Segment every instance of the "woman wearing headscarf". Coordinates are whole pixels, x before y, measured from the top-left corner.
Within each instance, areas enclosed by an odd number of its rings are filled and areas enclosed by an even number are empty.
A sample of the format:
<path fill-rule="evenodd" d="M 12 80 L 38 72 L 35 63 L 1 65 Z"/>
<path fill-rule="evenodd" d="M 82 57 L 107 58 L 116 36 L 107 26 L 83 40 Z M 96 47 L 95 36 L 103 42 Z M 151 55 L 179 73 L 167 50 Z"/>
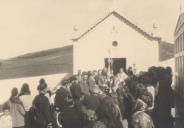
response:
<path fill-rule="evenodd" d="M 37 88 L 37 89 L 39 92 L 39 93 L 35 98 L 33 102 L 34 109 L 36 110 L 37 118 L 39 120 L 36 120 L 34 128 L 52 128 L 52 118 L 50 106 L 49 100 L 45 95 L 47 92 L 47 84 L 46 84 L 44 79 L 41 79 Z"/>
<path fill-rule="evenodd" d="M 13 88 L 11 92 L 11 96 L 8 102 L 7 103 L 10 108 L 10 114 L 12 118 L 12 124 L 13 128 L 25 128 L 24 115 L 25 117 L 25 111 L 22 103 L 19 99 L 18 90 L 17 88 Z"/>

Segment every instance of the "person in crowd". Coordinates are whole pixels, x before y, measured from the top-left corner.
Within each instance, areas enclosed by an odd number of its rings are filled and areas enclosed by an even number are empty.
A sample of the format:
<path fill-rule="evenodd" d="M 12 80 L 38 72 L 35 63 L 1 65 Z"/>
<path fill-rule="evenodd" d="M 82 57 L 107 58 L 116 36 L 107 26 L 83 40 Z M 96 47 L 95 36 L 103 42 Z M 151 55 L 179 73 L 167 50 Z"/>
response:
<path fill-rule="evenodd" d="M 137 75 L 133 74 L 131 66 L 127 69 L 127 76 L 122 67 L 118 74 L 109 76 L 106 69 L 91 72 L 91 71 L 81 73 L 81 71 L 76 75 L 65 77 L 62 81 L 57 84 L 53 90 L 48 90 L 48 86 L 44 79 L 40 79 L 37 89 L 39 93 L 34 99 L 31 106 L 31 94 L 28 83 L 23 85 L 19 96 L 17 88 L 12 89 L 12 93 L 8 102 L 6 103 L 10 110 L 10 113 L 12 117 L 12 128 L 50 128 L 55 127 L 60 128 L 125 128 L 123 120 L 127 119 L 128 123 L 128 128 L 174 128 L 173 118 L 171 115 L 171 110 L 174 106 L 174 93 L 171 87 L 172 79 L 172 71 L 170 67 L 165 68 L 161 67 L 155 67 L 153 66 L 145 72 L 141 72 Z M 56 94 L 54 98 L 54 107 L 51 107 L 50 98 L 54 93 Z M 29 112 L 31 116 L 31 123 L 29 121 Z M 33 123 L 33 125 L 29 125 L 29 124 Z M 5 110 L 4 113 L 6 115 Z"/>
<path fill-rule="evenodd" d="M 96 84 L 99 85 L 98 80 L 100 80 L 102 75 L 102 71 L 103 70 L 99 69 L 96 76 L 94 77 L 95 79 Z"/>
<path fill-rule="evenodd" d="M 11 92 L 11 96 L 7 103 L 8 107 L 9 105 L 10 110 L 10 114 L 12 118 L 12 127 L 15 128 L 25 128 L 25 119 L 24 121 L 25 112 L 23 104 L 20 100 L 19 97 L 18 89 L 17 88 L 13 88 Z"/>
<path fill-rule="evenodd" d="M 87 109 L 84 107 L 82 111 L 83 111 L 84 119 L 83 118 L 84 123 L 83 128 L 107 128 L 107 127 L 104 122 L 100 121 L 98 118 L 97 114 L 94 110 L 88 109 Z"/>
<path fill-rule="evenodd" d="M 121 68 L 120 67 L 119 72 L 116 77 L 117 79 L 117 81 L 121 82 L 119 83 L 124 82 L 124 80 L 128 77 L 125 72 L 123 68 Z"/>
<path fill-rule="evenodd" d="M 155 127 L 156 128 L 174 128 L 174 122 L 173 118 L 171 114 L 171 108 L 175 107 L 174 106 L 174 93 L 171 87 L 172 81 L 172 71 L 170 67 L 167 67 L 165 70 L 164 76 L 162 80 L 159 81 L 159 86 L 158 93 L 155 98 L 155 108 L 152 114 L 152 117 L 154 121 Z"/>
<path fill-rule="evenodd" d="M 98 74 L 97 70 L 93 70 L 92 73 L 94 78 L 95 80 L 95 78 Z"/>
<path fill-rule="evenodd" d="M 88 73 L 88 85 L 90 93 L 94 93 L 91 91 L 93 91 L 93 87 L 94 89 L 96 85 L 97 86 L 95 81 L 93 73 L 90 71 Z"/>
<path fill-rule="evenodd" d="M 61 127 L 62 125 L 62 128 L 82 128 L 83 126 L 83 117 L 81 109 L 78 107 L 76 105 L 72 97 L 70 96 L 72 95 L 67 95 L 64 100 L 66 106 L 62 112 L 60 118 L 58 120 Z"/>
<path fill-rule="evenodd" d="M 114 97 L 109 96 L 105 96 L 101 101 L 101 104 L 98 112 L 99 120 L 105 123 L 105 125 L 109 128 L 123 128 L 122 119 L 121 112 L 117 102 Z"/>
<path fill-rule="evenodd" d="M 98 80 L 97 83 L 97 84 L 102 91 L 105 92 L 105 89 L 108 85 L 108 81 L 107 70 L 105 67 L 102 71 L 101 75 L 100 75 Z"/>
<path fill-rule="evenodd" d="M 71 83 L 72 83 L 70 87 L 70 91 L 72 95 L 73 99 L 75 103 L 75 104 L 80 106 L 80 100 L 82 96 L 82 92 L 80 87 L 79 82 L 76 76 L 75 75 L 70 78 Z"/>
<path fill-rule="evenodd" d="M 32 108 L 33 95 L 32 97 L 31 92 L 28 84 L 26 83 L 24 83 L 21 88 L 21 89 L 19 97 L 21 102 L 22 102 L 26 113 L 25 114 L 25 127 L 27 128 L 31 128 L 30 113 L 30 111 L 29 113 L 31 106 Z"/>
<path fill-rule="evenodd" d="M 95 87 L 94 89 L 93 87 L 92 94 L 90 95 L 85 95 L 83 101 L 82 99 L 82 104 L 88 109 L 92 110 L 97 111 L 100 105 L 100 97 L 101 99 L 100 94 L 101 90 L 97 87 Z"/>
<path fill-rule="evenodd" d="M 104 122 L 100 121 L 98 117 L 99 117 L 98 115 L 100 114 L 100 110 L 101 100 L 103 99 L 104 95 L 102 95 L 101 90 L 96 86 L 92 92 L 93 92 L 93 93 L 89 95 L 85 95 L 83 100 L 82 101 L 82 106 L 81 108 L 84 115 L 84 128 L 107 128 Z"/>
<path fill-rule="evenodd" d="M 82 81 L 79 81 L 79 85 L 81 89 L 82 94 L 86 95 L 90 95 L 90 92 L 88 84 L 88 74 L 85 72 L 83 72 L 82 75 Z"/>
<path fill-rule="evenodd" d="M 130 76 L 134 75 L 133 74 L 133 70 L 131 66 L 129 67 L 128 67 L 127 71 L 127 75 Z"/>
<path fill-rule="evenodd" d="M 3 109 L 3 112 L 0 116 L 0 124 L 1 128 L 12 128 L 12 120 L 11 116 L 9 112 L 10 109 L 8 105 L 7 104 L 6 102 L 3 106 L 2 111 Z"/>
<path fill-rule="evenodd" d="M 61 86 L 60 87 L 56 92 L 56 94 L 54 100 L 54 106 L 56 107 L 57 111 L 63 112 L 65 107 L 66 107 L 65 100 L 65 99 L 69 94 L 71 96 L 72 95 L 68 89 L 67 85 L 68 86 L 70 86 L 69 80 L 65 79 L 62 81 L 61 82 Z"/>
<path fill-rule="evenodd" d="M 77 77 L 78 81 L 81 82 L 82 80 L 82 74 L 81 70 L 78 70 Z"/>
<path fill-rule="evenodd" d="M 50 106 L 49 100 L 45 95 L 47 92 L 47 85 L 44 79 L 40 79 L 39 84 L 37 88 L 37 89 L 39 92 L 39 93 L 35 98 L 33 101 L 33 105 L 35 109 L 38 116 L 37 118 L 38 118 L 34 125 L 34 128 L 44 128 L 49 127 L 47 128 L 52 128 L 52 118 Z"/>

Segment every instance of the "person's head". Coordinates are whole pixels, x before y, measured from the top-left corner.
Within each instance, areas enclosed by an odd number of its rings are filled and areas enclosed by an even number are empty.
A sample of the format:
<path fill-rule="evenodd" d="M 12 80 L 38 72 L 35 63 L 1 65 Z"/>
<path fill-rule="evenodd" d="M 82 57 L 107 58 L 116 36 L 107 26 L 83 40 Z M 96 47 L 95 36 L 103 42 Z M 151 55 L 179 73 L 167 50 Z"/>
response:
<path fill-rule="evenodd" d="M 18 89 L 17 88 L 13 88 L 11 92 L 11 97 L 18 97 Z"/>
<path fill-rule="evenodd" d="M 78 80 L 76 75 L 74 75 L 70 77 L 69 80 L 70 81 L 72 82 L 70 83 L 78 83 Z"/>
<path fill-rule="evenodd" d="M 45 93 L 43 94 L 47 93 L 47 84 L 43 78 L 41 80 L 40 78 L 39 84 L 37 88 L 37 90 L 41 93 Z"/>
<path fill-rule="evenodd" d="M 88 77 L 92 77 L 93 76 L 93 72 L 92 71 L 88 71 Z"/>
<path fill-rule="evenodd" d="M 85 72 L 83 72 L 83 80 L 87 80 L 88 76 L 89 75 Z"/>
<path fill-rule="evenodd" d="M 165 70 L 166 74 L 171 75 L 172 75 L 172 68 L 168 66 L 168 67 L 165 68 Z"/>
<path fill-rule="evenodd" d="M 90 109 L 86 109 L 84 113 L 85 113 L 88 121 L 92 122 L 96 120 L 97 118 L 96 112 L 94 110 Z"/>
<path fill-rule="evenodd" d="M 73 99 L 71 95 L 68 95 L 64 98 L 65 104 L 67 107 L 74 107 L 74 103 Z"/>
<path fill-rule="evenodd" d="M 82 75 L 81 69 L 80 71 L 79 69 L 77 75 Z"/>
<path fill-rule="evenodd" d="M 93 76 L 96 76 L 98 73 L 96 70 L 93 70 Z"/>
<path fill-rule="evenodd" d="M 102 71 L 102 76 L 107 76 L 107 68 L 104 68 Z"/>
<path fill-rule="evenodd" d="M 129 68 L 128 66 L 128 70 L 132 70 L 132 69 L 131 65 Z"/>
<path fill-rule="evenodd" d="M 27 95 L 31 94 L 31 92 L 28 84 L 26 83 L 24 83 L 21 88 L 20 95 L 26 95 L 29 94 Z"/>
<path fill-rule="evenodd" d="M 119 70 L 119 73 L 123 73 L 124 71 L 123 67 L 122 69 L 121 67 Z"/>

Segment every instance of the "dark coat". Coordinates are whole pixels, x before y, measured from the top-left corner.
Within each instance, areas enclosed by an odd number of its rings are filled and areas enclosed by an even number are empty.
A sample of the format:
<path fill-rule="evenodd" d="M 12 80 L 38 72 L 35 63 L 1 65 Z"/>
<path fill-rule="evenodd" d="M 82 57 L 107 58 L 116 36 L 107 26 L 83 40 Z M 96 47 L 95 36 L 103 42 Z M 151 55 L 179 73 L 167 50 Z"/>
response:
<path fill-rule="evenodd" d="M 55 107 L 56 107 L 61 111 L 63 111 L 65 107 L 65 99 L 66 97 L 72 95 L 67 91 L 69 90 L 67 90 L 63 87 L 62 87 L 56 91 L 56 93 L 54 101 Z"/>
<path fill-rule="evenodd" d="M 46 126 L 39 126 L 39 128 L 43 128 L 47 126 L 48 124 L 52 122 L 52 117 L 51 113 L 50 104 L 48 99 L 44 94 L 40 93 L 40 94 L 36 96 L 33 102 L 34 105 L 37 111 L 42 114 L 44 119 L 46 122 Z"/>
<path fill-rule="evenodd" d="M 90 95 L 86 95 L 84 98 L 83 103 L 86 108 L 89 109 L 96 111 L 99 107 L 100 105 L 100 97 L 98 96 Z"/>
<path fill-rule="evenodd" d="M 81 89 L 82 93 L 82 94 L 87 95 L 91 94 L 90 93 L 89 88 L 87 81 L 82 80 L 82 81 L 79 82 L 79 85 Z"/>
<path fill-rule="evenodd" d="M 82 93 L 80 85 L 78 83 L 74 83 L 70 86 L 70 90 L 72 95 L 74 99 L 80 99 L 80 98 L 82 95 Z"/>
<path fill-rule="evenodd" d="M 159 90 L 157 96 L 155 98 L 155 103 L 154 110 L 152 114 L 152 117 L 154 121 L 155 125 L 156 128 L 159 128 L 171 126 L 173 125 L 173 120 L 171 114 L 171 109 L 174 105 L 174 93 L 171 87 L 172 80 L 171 76 L 167 75 L 166 75 L 164 79 L 159 81 Z"/>
<path fill-rule="evenodd" d="M 66 107 L 63 112 L 62 114 L 61 121 L 63 128 L 82 128 L 83 124 L 82 126 L 83 120 L 83 116 L 81 111 L 78 107 L 74 107 L 70 108 L 71 107 Z"/>

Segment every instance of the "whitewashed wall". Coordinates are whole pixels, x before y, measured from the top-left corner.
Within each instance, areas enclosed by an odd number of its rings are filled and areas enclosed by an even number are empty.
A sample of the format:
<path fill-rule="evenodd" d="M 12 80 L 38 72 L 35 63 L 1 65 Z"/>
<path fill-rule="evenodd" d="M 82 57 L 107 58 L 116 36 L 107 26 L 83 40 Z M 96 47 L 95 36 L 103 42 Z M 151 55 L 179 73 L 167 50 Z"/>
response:
<path fill-rule="evenodd" d="M 100 69 L 104 67 L 104 58 L 108 57 L 108 49 L 111 49 L 111 57 L 114 57 L 127 58 L 127 66 L 132 66 L 134 62 L 135 63 L 138 70 L 138 71 L 143 70 L 147 70 L 148 67 L 158 64 L 158 42 L 156 41 L 151 41 L 147 39 L 142 35 L 115 17 L 115 16 L 111 15 L 111 16 L 100 24 L 86 35 L 76 42 L 75 41 L 74 48 L 74 72 L 75 72 L 79 69 L 87 70 Z M 113 40 L 118 42 L 118 46 L 113 48 L 112 44 Z M 114 29 L 113 31 L 113 27 L 114 25 Z"/>
<path fill-rule="evenodd" d="M 47 83 L 51 90 L 56 84 L 59 84 L 57 83 L 61 81 L 61 79 L 67 74 L 57 74 L 53 75 L 49 75 L 34 77 L 21 78 L 17 79 L 0 80 L 0 87 L 1 85 L 0 92 L 0 104 L 4 103 L 9 97 L 10 97 L 12 88 L 17 87 L 19 90 L 20 92 L 20 89 L 23 83 L 27 83 L 31 86 L 30 87 L 33 97 L 38 93 L 37 88 L 38 83 L 39 85 L 39 81 L 41 78 L 45 78 L 45 79 Z"/>

